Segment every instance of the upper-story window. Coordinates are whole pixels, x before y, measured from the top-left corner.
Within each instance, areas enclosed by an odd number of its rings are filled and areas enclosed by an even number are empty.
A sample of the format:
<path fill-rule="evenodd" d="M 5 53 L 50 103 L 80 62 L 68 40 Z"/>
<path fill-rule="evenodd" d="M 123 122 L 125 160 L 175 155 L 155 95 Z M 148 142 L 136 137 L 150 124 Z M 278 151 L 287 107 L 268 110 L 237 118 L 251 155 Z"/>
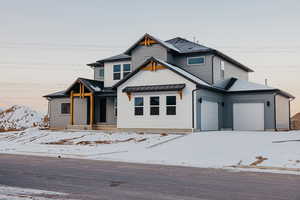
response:
<path fill-rule="evenodd" d="M 221 60 L 220 63 L 221 77 L 223 80 L 225 76 L 225 62 Z"/>
<path fill-rule="evenodd" d="M 99 70 L 99 76 L 101 80 L 104 80 L 104 67 L 100 67 Z"/>
<path fill-rule="evenodd" d="M 200 56 L 198 57 L 188 57 L 187 60 L 187 64 L 190 65 L 200 65 L 205 64 L 205 58 L 204 56 Z"/>
<path fill-rule="evenodd" d="M 131 71 L 131 64 L 123 64 L 123 78 L 128 75 Z"/>
<path fill-rule="evenodd" d="M 119 64 L 115 65 L 113 67 L 113 80 L 120 80 L 121 78 L 121 65 Z"/>

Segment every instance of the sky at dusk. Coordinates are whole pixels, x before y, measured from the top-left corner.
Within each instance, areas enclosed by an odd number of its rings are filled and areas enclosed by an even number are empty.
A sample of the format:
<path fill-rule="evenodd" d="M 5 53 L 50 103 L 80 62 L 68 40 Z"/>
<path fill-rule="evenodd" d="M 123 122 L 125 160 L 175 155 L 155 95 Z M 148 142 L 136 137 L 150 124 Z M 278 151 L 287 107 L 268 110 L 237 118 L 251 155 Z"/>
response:
<path fill-rule="evenodd" d="M 300 112 L 300 1 L 286 0 L 254 0 L 250 1 L 238 0 L 204 0 L 177 1 L 173 0 L 158 1 L 130 0 L 125 1 L 77 0 L 0 0 L 0 107 L 6 107 L 16 104 L 26 105 L 42 112 L 47 112 L 47 100 L 41 97 L 49 93 L 65 89 L 78 77 L 93 78 L 93 71 L 85 64 L 123 52 L 146 32 L 163 40 L 169 39 L 178 36 L 191 40 L 195 37 L 202 44 L 219 50 L 255 70 L 250 76 L 250 81 L 261 83 L 267 78 L 269 85 L 280 88 L 292 94 L 297 97 L 292 103 L 292 113 Z"/>

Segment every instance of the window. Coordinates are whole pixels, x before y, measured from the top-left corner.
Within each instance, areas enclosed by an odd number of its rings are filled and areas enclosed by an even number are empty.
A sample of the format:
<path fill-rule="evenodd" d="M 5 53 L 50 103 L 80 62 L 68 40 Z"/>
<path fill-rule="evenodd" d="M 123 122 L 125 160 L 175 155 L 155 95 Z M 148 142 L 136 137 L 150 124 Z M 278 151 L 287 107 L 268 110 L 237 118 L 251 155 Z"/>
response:
<path fill-rule="evenodd" d="M 157 96 L 155 97 L 150 97 L 150 115 L 159 115 L 159 104 L 160 106 L 159 97 Z"/>
<path fill-rule="evenodd" d="M 61 106 L 61 114 L 70 114 L 70 103 L 62 103 Z"/>
<path fill-rule="evenodd" d="M 131 65 L 129 64 L 123 64 L 123 78 L 128 75 L 131 71 Z"/>
<path fill-rule="evenodd" d="M 187 60 L 187 64 L 190 65 L 198 65 L 205 64 L 205 57 L 201 56 L 202 57 L 188 57 Z"/>
<path fill-rule="evenodd" d="M 113 80 L 120 80 L 121 78 L 121 66 L 119 63 L 118 65 L 114 65 L 113 68 Z"/>
<path fill-rule="evenodd" d="M 144 101 L 143 97 L 135 97 L 134 102 L 135 109 L 134 111 L 135 115 L 143 115 L 144 111 L 143 113 L 144 109 Z"/>
<path fill-rule="evenodd" d="M 117 98 L 114 98 L 114 113 L 116 117 L 117 115 Z"/>
<path fill-rule="evenodd" d="M 104 80 L 104 67 L 100 67 L 102 68 L 99 68 L 99 76 L 101 80 Z"/>
<path fill-rule="evenodd" d="M 221 72 L 221 78 L 224 79 L 225 73 L 225 62 L 221 60 L 220 64 Z"/>
<path fill-rule="evenodd" d="M 176 96 L 167 96 L 166 99 L 166 114 L 169 115 L 176 115 Z"/>

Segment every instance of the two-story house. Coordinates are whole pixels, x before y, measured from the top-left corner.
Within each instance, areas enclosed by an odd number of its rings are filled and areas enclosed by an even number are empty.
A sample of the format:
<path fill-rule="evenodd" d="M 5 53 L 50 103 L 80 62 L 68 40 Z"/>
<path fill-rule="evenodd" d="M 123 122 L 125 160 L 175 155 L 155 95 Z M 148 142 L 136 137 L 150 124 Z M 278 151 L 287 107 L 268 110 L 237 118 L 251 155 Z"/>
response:
<path fill-rule="evenodd" d="M 176 131 L 186 131 L 199 130 L 203 131 L 216 130 L 288 130 L 290 126 L 290 101 L 295 97 L 282 90 L 265 85 L 249 82 L 248 75 L 253 70 L 219 51 L 178 37 L 167 41 L 163 41 L 148 34 L 147 33 L 122 54 L 97 61 L 88 65 L 94 70 L 94 80 L 79 78 L 66 90 L 45 96 L 49 101 L 50 128 L 89 128 L 100 129 L 105 126 L 110 126 L 125 130 L 142 130 L 159 131 L 163 130 Z"/>

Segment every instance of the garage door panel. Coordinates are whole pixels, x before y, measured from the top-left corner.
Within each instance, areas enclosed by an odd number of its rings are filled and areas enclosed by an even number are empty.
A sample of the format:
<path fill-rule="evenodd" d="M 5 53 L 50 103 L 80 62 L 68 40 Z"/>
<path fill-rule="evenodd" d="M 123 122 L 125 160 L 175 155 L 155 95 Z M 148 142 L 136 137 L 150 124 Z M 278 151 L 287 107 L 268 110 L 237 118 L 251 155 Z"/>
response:
<path fill-rule="evenodd" d="M 236 130 L 249 131 L 251 130 L 260 131 L 264 130 L 264 103 L 234 103 L 233 106 L 233 129 Z"/>
<path fill-rule="evenodd" d="M 218 130 L 219 128 L 219 122 L 218 117 L 219 119 L 218 110 L 218 103 L 216 102 L 207 101 L 203 101 L 201 105 L 201 130 L 206 131 Z"/>

